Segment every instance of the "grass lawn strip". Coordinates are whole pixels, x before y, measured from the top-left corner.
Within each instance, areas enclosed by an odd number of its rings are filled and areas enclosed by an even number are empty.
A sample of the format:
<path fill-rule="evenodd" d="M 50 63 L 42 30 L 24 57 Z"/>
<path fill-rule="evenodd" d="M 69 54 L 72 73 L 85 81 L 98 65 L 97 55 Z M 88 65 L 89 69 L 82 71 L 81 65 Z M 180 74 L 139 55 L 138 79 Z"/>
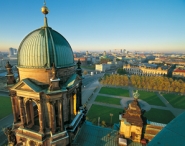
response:
<path fill-rule="evenodd" d="M 100 102 L 104 103 L 113 104 L 120 105 L 120 100 L 122 99 L 116 98 L 115 98 L 103 96 L 98 95 L 95 100 L 96 102 Z"/>
<path fill-rule="evenodd" d="M 159 98 L 156 94 L 157 93 L 152 92 L 142 91 L 138 91 L 139 95 L 140 93 L 139 99 L 146 101 L 147 103 L 151 105 L 164 106 L 165 108 L 165 105 Z"/>
<path fill-rule="evenodd" d="M 95 65 L 90 65 L 92 66 L 88 65 L 81 65 L 81 68 L 86 69 L 94 70 L 95 69 Z"/>
<path fill-rule="evenodd" d="M 107 94 L 119 96 L 130 97 L 129 92 L 129 90 L 120 88 L 105 87 L 102 87 L 100 91 L 98 92 L 102 94 Z"/>
<path fill-rule="evenodd" d="M 9 97 L 0 96 L 0 119 L 1 119 L 12 113 L 12 110 L 11 101 Z"/>
<path fill-rule="evenodd" d="M 123 110 L 124 109 L 121 109 L 109 107 L 98 105 L 93 104 L 88 112 L 87 116 L 88 120 L 92 122 L 92 123 L 97 125 L 98 123 L 98 117 L 100 117 L 100 122 L 103 121 L 105 121 L 107 125 L 110 125 L 110 113 L 114 114 L 113 115 L 112 120 L 112 124 L 115 123 L 119 123 L 119 112 L 121 112 L 122 114 Z"/>
<path fill-rule="evenodd" d="M 168 123 L 173 119 L 176 117 L 169 111 L 168 110 L 164 110 L 152 108 L 152 109 L 144 114 L 144 117 L 148 117 L 146 118 L 150 121 L 161 123 L 167 124 Z"/>
<path fill-rule="evenodd" d="M 174 108 L 178 108 L 185 109 L 185 96 L 184 95 L 182 96 L 183 95 L 171 94 L 163 94 L 163 96 Z"/>

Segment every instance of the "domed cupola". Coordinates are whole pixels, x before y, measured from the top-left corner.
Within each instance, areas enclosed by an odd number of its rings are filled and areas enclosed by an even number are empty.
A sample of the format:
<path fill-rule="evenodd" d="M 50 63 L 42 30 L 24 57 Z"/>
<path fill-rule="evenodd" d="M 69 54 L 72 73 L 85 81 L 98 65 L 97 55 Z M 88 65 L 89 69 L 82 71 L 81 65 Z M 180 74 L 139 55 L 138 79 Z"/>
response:
<path fill-rule="evenodd" d="M 18 59 L 19 79 L 22 80 L 28 78 L 40 85 L 50 84 L 50 80 L 52 76 L 52 67 L 54 63 L 56 69 L 58 78 L 60 79 L 60 83 L 65 83 L 71 75 L 75 73 L 75 69 L 76 63 L 75 65 L 74 59 L 73 52 L 71 47 L 67 40 L 59 33 L 48 26 L 46 14 L 48 14 L 49 10 L 46 6 L 43 6 L 41 10 L 45 14 L 44 21 L 44 26 L 40 28 L 33 31 L 26 36 L 21 43 L 18 50 Z"/>
<path fill-rule="evenodd" d="M 72 50 L 70 45 L 66 39 L 59 33 L 48 26 L 47 22 L 47 18 L 45 16 L 44 21 L 44 26 L 30 33 L 24 38 L 19 47 L 18 54 L 18 67 L 21 68 L 51 68 L 53 63 L 55 64 L 56 68 L 61 68 L 74 66 L 74 58 Z"/>

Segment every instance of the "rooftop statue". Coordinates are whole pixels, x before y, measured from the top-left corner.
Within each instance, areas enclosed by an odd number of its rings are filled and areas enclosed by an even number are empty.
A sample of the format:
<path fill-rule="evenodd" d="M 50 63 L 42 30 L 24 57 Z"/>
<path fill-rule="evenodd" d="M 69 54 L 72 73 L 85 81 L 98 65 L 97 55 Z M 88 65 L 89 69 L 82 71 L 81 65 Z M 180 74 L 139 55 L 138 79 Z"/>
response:
<path fill-rule="evenodd" d="M 4 133 L 8 138 L 8 144 L 10 144 L 14 145 L 16 143 L 16 139 L 14 131 L 9 127 L 5 128 L 4 127 L 2 131 L 4 132 Z"/>
<path fill-rule="evenodd" d="M 133 97 L 136 99 L 139 99 L 137 98 L 141 95 L 137 92 L 139 91 L 137 89 L 136 92 L 133 93 Z"/>

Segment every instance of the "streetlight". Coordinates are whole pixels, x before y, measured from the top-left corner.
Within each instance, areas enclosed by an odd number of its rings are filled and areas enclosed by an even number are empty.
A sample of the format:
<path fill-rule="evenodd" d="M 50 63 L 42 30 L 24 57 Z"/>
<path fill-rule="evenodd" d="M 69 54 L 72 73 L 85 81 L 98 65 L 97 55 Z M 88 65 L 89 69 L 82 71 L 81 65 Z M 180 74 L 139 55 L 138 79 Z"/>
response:
<path fill-rule="evenodd" d="M 112 116 L 114 115 L 112 113 L 110 113 L 110 122 L 112 126 Z M 113 127 L 111 126 L 111 127 Z"/>
<path fill-rule="evenodd" d="M 98 117 L 98 127 L 100 124 L 100 117 Z"/>

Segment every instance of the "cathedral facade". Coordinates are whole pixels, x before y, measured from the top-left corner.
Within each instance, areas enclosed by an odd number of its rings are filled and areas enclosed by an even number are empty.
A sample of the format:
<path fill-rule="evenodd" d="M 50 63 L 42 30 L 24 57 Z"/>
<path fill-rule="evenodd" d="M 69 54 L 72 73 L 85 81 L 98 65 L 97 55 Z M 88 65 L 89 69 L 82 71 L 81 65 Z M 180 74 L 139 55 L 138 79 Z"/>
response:
<path fill-rule="evenodd" d="M 24 38 L 19 47 L 18 52 L 18 67 L 17 65 L 19 77 L 16 83 L 11 70 L 11 66 L 8 62 L 6 66 L 8 71 L 7 76 L 7 84 L 10 90 L 10 96 L 12 104 L 13 116 L 14 116 L 13 127 L 11 130 L 14 135 L 8 138 L 9 144 L 14 145 L 37 146 L 45 146 L 70 145 L 71 142 L 78 128 L 85 119 L 85 114 L 83 109 L 81 108 L 82 104 L 81 94 L 82 78 L 82 71 L 80 67 L 80 62 L 79 60 L 77 69 L 74 61 L 73 52 L 70 45 L 62 35 L 48 26 L 46 14 L 48 14 L 48 10 L 46 6 L 42 6 L 42 11 L 45 15 L 44 22 L 44 26 L 31 32 Z"/>

